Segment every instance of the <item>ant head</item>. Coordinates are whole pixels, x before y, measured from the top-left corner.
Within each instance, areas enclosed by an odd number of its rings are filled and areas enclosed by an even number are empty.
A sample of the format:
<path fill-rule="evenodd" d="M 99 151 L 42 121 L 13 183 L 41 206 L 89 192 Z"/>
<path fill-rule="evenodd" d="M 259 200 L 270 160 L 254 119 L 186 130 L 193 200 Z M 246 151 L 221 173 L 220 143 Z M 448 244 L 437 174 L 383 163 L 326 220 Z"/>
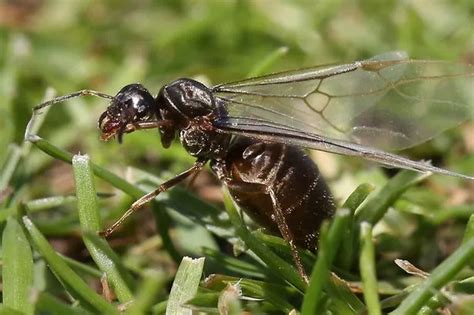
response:
<path fill-rule="evenodd" d="M 155 100 L 148 90 L 140 84 L 129 84 L 122 88 L 112 100 L 110 104 L 100 117 L 98 123 L 100 129 L 102 133 L 102 139 L 107 140 L 117 134 L 120 142 L 124 132 L 128 124 L 139 122 L 146 121 L 153 117 L 155 114 L 154 104 L 155 106 Z"/>

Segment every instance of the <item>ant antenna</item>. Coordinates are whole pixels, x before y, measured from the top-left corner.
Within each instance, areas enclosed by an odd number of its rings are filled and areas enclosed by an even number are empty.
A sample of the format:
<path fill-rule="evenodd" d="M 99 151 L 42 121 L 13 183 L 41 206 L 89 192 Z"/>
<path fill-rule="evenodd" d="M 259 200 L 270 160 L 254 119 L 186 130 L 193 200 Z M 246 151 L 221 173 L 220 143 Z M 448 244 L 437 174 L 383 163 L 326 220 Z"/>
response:
<path fill-rule="evenodd" d="M 104 93 L 92 90 L 84 89 L 86 90 L 82 90 L 65 95 L 54 98 L 50 100 L 44 102 L 38 105 L 33 108 L 33 112 L 34 114 L 39 110 L 57 103 L 65 101 L 73 98 L 85 96 L 94 96 L 107 99 L 114 99 L 115 97 Z"/>
<path fill-rule="evenodd" d="M 37 138 L 36 131 L 37 127 L 34 126 L 37 124 L 37 117 L 41 114 L 40 110 L 50 106 L 73 98 L 85 96 L 93 96 L 112 100 L 116 97 L 104 93 L 87 89 L 82 90 L 65 95 L 53 98 L 49 100 L 43 102 L 37 105 L 33 109 L 33 113 L 31 118 L 26 128 L 25 133 L 25 140 L 29 141 L 33 141 Z"/>

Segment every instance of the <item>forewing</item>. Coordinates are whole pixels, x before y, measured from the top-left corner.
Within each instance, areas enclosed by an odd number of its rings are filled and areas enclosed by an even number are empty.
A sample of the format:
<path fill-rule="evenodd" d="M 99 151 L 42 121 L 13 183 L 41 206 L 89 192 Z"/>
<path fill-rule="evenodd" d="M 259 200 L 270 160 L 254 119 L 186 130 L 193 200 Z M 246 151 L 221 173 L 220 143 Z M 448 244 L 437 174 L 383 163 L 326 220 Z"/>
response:
<path fill-rule="evenodd" d="M 310 135 L 316 135 L 335 140 L 341 140 L 385 150 L 395 150 L 409 147 L 428 140 L 444 130 L 455 126 L 473 116 L 474 82 L 474 66 L 438 61 L 408 60 L 403 52 L 394 52 L 374 57 L 368 60 L 347 64 L 317 67 L 271 75 L 218 86 L 213 91 L 225 108 L 235 130 L 239 128 L 238 124 L 242 121 L 242 128 L 250 129 L 249 125 L 244 126 L 243 122 L 250 121 L 304 133 Z"/>

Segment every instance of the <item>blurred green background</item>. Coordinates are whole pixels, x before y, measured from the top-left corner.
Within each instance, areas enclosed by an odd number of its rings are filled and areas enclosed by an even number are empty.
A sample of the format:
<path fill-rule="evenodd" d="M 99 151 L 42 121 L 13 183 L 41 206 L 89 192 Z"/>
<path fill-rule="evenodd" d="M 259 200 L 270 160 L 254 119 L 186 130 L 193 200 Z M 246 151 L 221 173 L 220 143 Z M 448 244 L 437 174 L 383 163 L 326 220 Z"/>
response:
<path fill-rule="evenodd" d="M 35 148 L 21 148 L 25 127 L 31 115 L 31 108 L 42 100 L 48 87 L 54 88 L 59 95 L 86 88 L 114 94 L 124 85 L 133 82 L 141 82 L 155 95 L 162 85 L 180 77 L 192 77 L 210 85 L 244 78 L 253 75 L 320 64 L 358 60 L 392 50 L 405 50 L 414 59 L 437 59 L 474 63 L 474 2 L 469 0 L 447 1 L 339 1 L 335 0 L 309 1 L 256 0 L 252 1 L 199 0 L 78 1 L 0 0 L 0 164 L 4 172 L 0 184 L 5 196 L 0 201 L 4 206 L 45 196 L 72 194 L 75 190 L 70 165 L 56 161 Z M 385 248 L 385 263 L 391 264 L 390 257 L 402 252 L 428 270 L 450 253 L 461 238 L 466 219 L 473 213 L 472 184 L 453 178 L 434 176 L 424 185 L 408 192 L 407 197 L 398 204 L 399 212 L 390 214 L 378 233 L 389 232 L 379 240 Z M 140 169 L 165 178 L 190 166 L 193 160 L 177 144 L 166 150 L 162 149 L 156 131 L 149 131 L 127 135 L 123 144 L 101 142 L 96 127 L 97 119 L 107 104 L 102 100 L 83 98 L 52 108 L 39 134 L 56 145 L 75 153 L 80 152 L 89 154 L 94 162 L 132 181 L 140 177 Z M 473 124 L 466 125 L 408 153 L 415 158 L 433 159 L 439 165 L 470 174 L 474 172 Z M 387 181 L 387 172 L 356 159 L 314 154 L 340 202 L 360 183 L 368 182 L 378 187 Z M 65 246 L 60 250 L 66 253 L 74 252 L 81 246 L 69 240 L 78 223 L 65 226 L 64 221 L 52 222 L 44 224 L 42 231 Z M 203 174 L 192 188 L 205 200 L 221 203 L 220 188 L 212 176 Z M 130 199 L 99 180 L 99 191 L 116 195 L 107 199 L 108 207 L 115 215 L 129 206 Z M 201 245 L 217 248 L 216 241 L 203 230 L 188 232 L 188 240 L 202 240 L 195 244 L 178 241 L 187 252 L 197 254 Z M 147 240 L 152 233 L 139 225 L 119 239 L 119 247 L 134 239 Z M 135 265 L 153 264 L 155 256 L 149 254 Z M 19 159 L 10 173 L 4 171 L 13 159 Z M 57 218 L 55 214 L 48 214 L 46 219 Z M 417 241 L 404 243 L 402 239 Z M 397 273 L 394 268 L 386 273 Z"/>

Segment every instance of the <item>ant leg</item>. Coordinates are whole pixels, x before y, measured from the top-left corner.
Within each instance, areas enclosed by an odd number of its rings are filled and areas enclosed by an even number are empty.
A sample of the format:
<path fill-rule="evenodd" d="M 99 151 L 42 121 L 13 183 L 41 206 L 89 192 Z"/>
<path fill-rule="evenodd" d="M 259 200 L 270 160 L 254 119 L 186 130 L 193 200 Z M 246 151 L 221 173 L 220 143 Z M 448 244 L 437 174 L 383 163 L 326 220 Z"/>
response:
<path fill-rule="evenodd" d="M 187 185 L 187 188 L 191 188 L 193 185 L 195 181 L 199 174 L 198 172 L 197 172 L 193 174 L 189 181 Z"/>
<path fill-rule="evenodd" d="M 138 130 L 151 129 L 159 128 L 165 126 L 172 126 L 173 122 L 169 120 L 162 120 L 158 121 L 150 121 L 130 123 L 126 125 L 124 130 L 117 135 L 119 135 L 119 142 L 121 142 L 122 133 L 131 133 Z M 101 140 L 107 141 L 111 138 L 118 134 L 117 133 L 118 132 L 114 132 L 110 133 L 102 133 L 101 136 Z M 101 123 L 102 117 L 107 113 L 105 112 L 104 112 L 99 120 L 99 124 Z"/>
<path fill-rule="evenodd" d="M 173 122 L 170 120 L 161 120 L 159 121 L 151 121 L 139 122 L 127 124 L 127 125 L 124 131 L 126 133 L 130 133 L 136 131 L 136 130 L 153 129 L 165 126 L 172 126 Z"/>
<path fill-rule="evenodd" d="M 281 233 L 284 239 L 289 243 L 294 262 L 297 268 L 300 275 L 306 283 L 309 283 L 309 279 L 306 273 L 302 264 L 300 255 L 294 242 L 294 237 L 290 230 L 285 218 L 284 214 L 282 210 L 279 205 L 275 192 L 271 189 L 268 191 L 272 201 L 276 222 Z"/>
<path fill-rule="evenodd" d="M 207 160 L 198 159 L 191 168 L 162 183 L 158 188 L 151 192 L 143 196 L 139 199 L 135 201 L 127 211 L 111 226 L 104 231 L 98 233 L 102 236 L 107 237 L 113 233 L 130 215 L 158 196 L 162 192 L 164 192 L 181 182 L 188 177 L 193 174 L 200 171 L 205 164 L 206 164 Z"/>
<path fill-rule="evenodd" d="M 285 218 L 284 214 L 280 207 L 274 190 L 263 184 L 249 183 L 235 182 L 228 179 L 224 181 L 229 188 L 233 190 L 248 193 L 260 193 L 264 192 L 269 194 L 272 201 L 275 218 L 278 228 L 282 236 L 285 240 L 290 246 L 291 253 L 299 274 L 303 279 L 307 283 L 309 283 L 309 279 L 306 273 L 302 264 L 300 255 L 294 242 L 294 237 L 290 230 Z"/>

